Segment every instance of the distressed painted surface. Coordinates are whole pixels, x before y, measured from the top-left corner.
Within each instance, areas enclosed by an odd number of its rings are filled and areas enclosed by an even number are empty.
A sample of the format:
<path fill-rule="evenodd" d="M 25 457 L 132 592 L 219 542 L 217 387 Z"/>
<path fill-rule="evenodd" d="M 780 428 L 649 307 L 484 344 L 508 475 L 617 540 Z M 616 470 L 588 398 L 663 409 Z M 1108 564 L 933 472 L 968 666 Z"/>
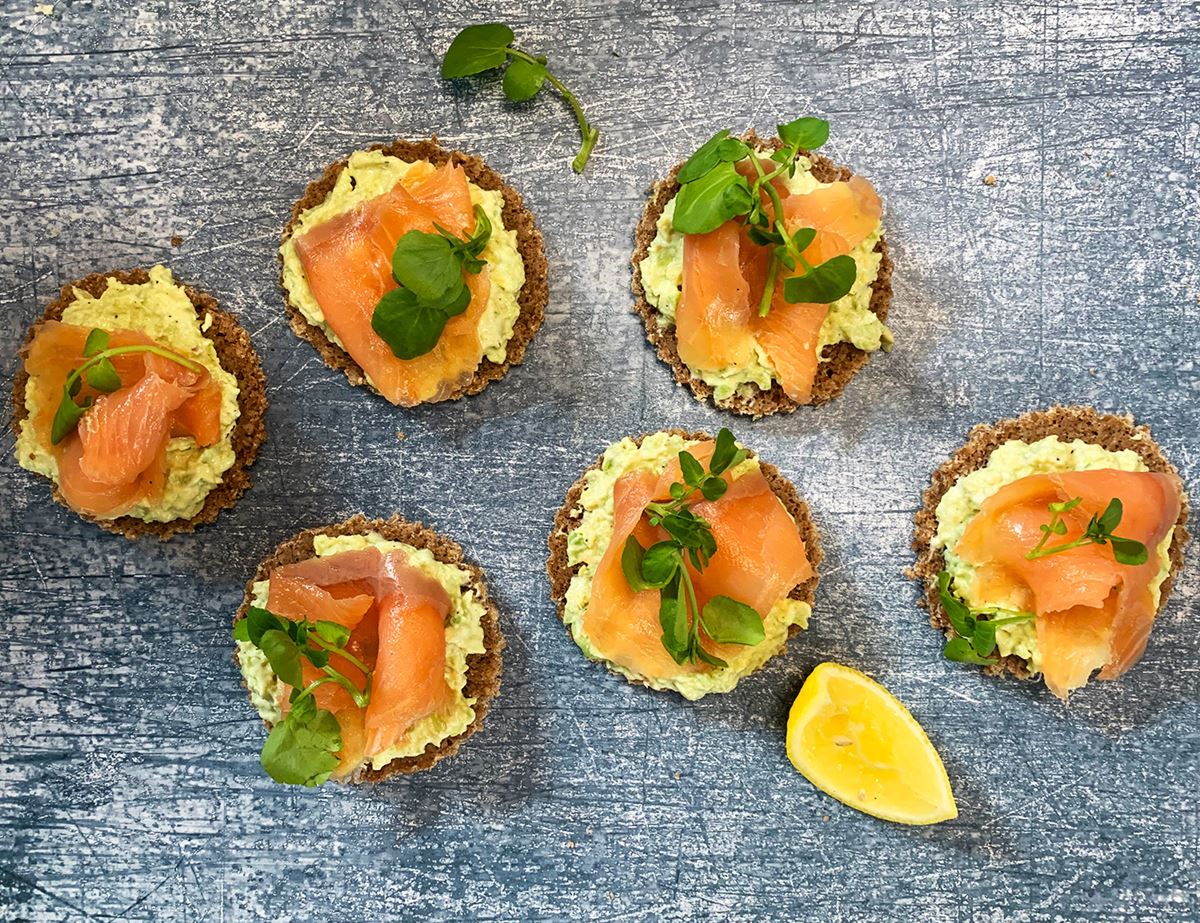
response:
<path fill-rule="evenodd" d="M 1200 377 L 1196 372 L 1200 14 L 1195 4 L 936 3 L 540 4 L 532 22 L 518 5 L 383 3 L 56 0 L 48 17 L 30 0 L 5 0 L 0 38 L 0 299 L 0 369 L 8 386 L 20 335 L 62 283 L 95 270 L 168 261 L 181 277 L 211 290 L 251 331 L 270 377 L 270 436 L 255 470 L 256 487 L 212 528 L 161 545 L 104 535 L 50 502 L 45 486 L 15 467 L 7 431 L 0 475 L 0 664 L 0 919 L 48 920 L 93 915 L 155 920 L 473 917 L 1012 920 L 1197 918 L 1200 683 L 1195 637 L 1199 575 L 1195 553 L 1143 661 L 1123 683 L 1092 687 L 1064 708 L 1040 688 L 993 681 L 945 662 L 905 580 L 911 515 L 930 470 L 974 424 L 1058 400 L 1131 411 L 1151 424 L 1195 491 L 1200 470 Z M 869 175 L 884 193 L 896 262 L 895 353 L 874 361 L 833 406 L 754 424 L 721 416 L 672 386 L 628 310 L 627 254 L 647 184 L 717 127 L 768 129 L 780 118 L 813 111 L 834 120 L 833 154 Z M 228 621 L 254 563 L 290 532 L 359 511 L 421 518 L 454 535 L 489 572 L 509 638 L 504 687 L 485 729 L 457 757 L 420 776 L 374 788 L 297 791 L 269 785 L 256 765 L 262 737 L 229 658 Z M 671 424 L 714 429 L 725 422 L 779 465 L 811 500 L 828 553 L 812 631 L 734 694 L 693 704 L 630 687 L 583 660 L 553 616 L 543 572 L 544 539 L 566 486 L 610 439 Z M 553 276 L 549 317 L 524 366 L 481 396 L 454 405 L 399 412 L 328 370 L 283 324 L 273 247 L 290 204 L 325 164 L 368 142 L 432 133 L 485 156 L 523 191 L 545 230 Z M 962 816 L 933 830 L 890 827 L 833 804 L 788 768 L 781 742 L 786 709 L 808 669 L 829 658 L 870 671 L 907 701 L 946 757 Z M 569 173 L 575 127 L 555 98 L 507 107 L 494 83 L 453 89 L 436 77 L 436 59 L 458 26 L 482 18 L 510 18 L 526 45 L 549 52 L 605 133 L 585 178 Z"/>

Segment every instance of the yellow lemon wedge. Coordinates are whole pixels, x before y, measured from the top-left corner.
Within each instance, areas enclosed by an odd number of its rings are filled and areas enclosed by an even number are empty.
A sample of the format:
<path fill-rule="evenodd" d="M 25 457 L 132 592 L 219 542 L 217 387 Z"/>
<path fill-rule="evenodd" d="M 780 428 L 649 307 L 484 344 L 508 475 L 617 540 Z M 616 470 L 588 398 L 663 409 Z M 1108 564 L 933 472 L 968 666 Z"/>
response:
<path fill-rule="evenodd" d="M 944 764 L 924 731 L 905 706 L 884 687 L 860 672 L 828 661 L 817 666 L 807 678 L 790 711 L 787 728 L 787 755 L 796 769 L 821 790 L 853 808 L 884 820 L 911 825 L 928 825 L 957 817 L 957 809 Z"/>

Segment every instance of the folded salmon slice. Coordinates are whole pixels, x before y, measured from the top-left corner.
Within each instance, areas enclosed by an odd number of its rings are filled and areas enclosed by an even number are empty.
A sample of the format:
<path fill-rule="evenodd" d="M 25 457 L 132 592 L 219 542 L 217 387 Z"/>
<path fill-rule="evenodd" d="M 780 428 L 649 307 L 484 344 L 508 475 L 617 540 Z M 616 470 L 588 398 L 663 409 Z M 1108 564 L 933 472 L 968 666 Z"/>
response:
<path fill-rule="evenodd" d="M 788 304 L 782 295 L 787 270 L 778 273 L 770 313 L 763 319 L 757 313 L 768 272 L 769 248 L 755 246 L 737 220 L 732 220 L 705 235 L 684 235 L 683 282 L 675 319 L 678 350 L 683 361 L 694 369 L 714 370 L 747 365 L 753 360 L 755 341 L 765 351 L 786 394 L 799 403 L 811 403 L 820 360 L 817 349 L 820 331 L 828 312 L 828 304 Z M 777 183 L 789 232 L 807 226 L 818 231 L 803 255 L 814 266 L 840 255 L 847 255 L 874 231 L 882 213 L 882 202 L 869 182 L 857 176 L 793 196 Z M 750 176 L 751 168 L 738 168 Z"/>
<path fill-rule="evenodd" d="M 1010 483 L 985 500 L 953 551 L 977 571 L 966 603 L 980 609 L 999 599 L 1015 601 L 1019 608 L 1033 612 L 1046 685 L 1061 699 L 1084 684 L 1098 668 L 1101 679 L 1115 679 L 1141 658 L 1157 612 L 1151 587 L 1160 567 L 1156 548 L 1173 529 L 1182 503 L 1179 479 L 1167 474 L 1105 469 L 1029 476 Z M 1063 515 L 1068 533 L 1050 538 L 1050 545 L 1066 544 L 1082 535 L 1091 517 L 1102 513 L 1114 497 L 1123 501 L 1123 516 L 1115 534 L 1144 543 L 1148 560 L 1140 566 L 1117 563 L 1110 546 L 1091 543 L 1067 551 L 1031 560 L 1026 557 L 1042 537 L 1040 526 L 1050 521 L 1049 503 L 1067 501 L 1081 496 L 1081 504 Z"/>
<path fill-rule="evenodd" d="M 446 656 L 445 624 L 450 610 L 450 598 L 443 586 L 410 564 L 401 551 L 381 552 L 374 547 L 309 559 L 277 568 L 270 574 L 269 610 L 292 619 L 336 621 L 352 629 L 347 650 L 374 670 L 369 707 L 360 710 L 346 688 L 328 682 L 313 692 L 318 705 L 334 713 L 344 734 L 338 775 L 345 775 L 366 760 L 400 743 L 415 723 L 450 704 L 454 695 L 445 678 Z M 362 691 L 366 676 L 344 658 L 336 655 L 330 661 Z M 326 674 L 305 661 L 303 668 L 306 684 Z"/>
<path fill-rule="evenodd" d="M 437 169 L 414 169 L 388 193 L 366 201 L 296 237 L 295 246 L 311 290 L 330 328 L 381 394 L 394 405 L 407 406 L 446 399 L 473 376 L 484 355 L 477 329 L 489 299 L 490 283 L 486 266 L 479 274 L 466 274 L 472 300 L 466 311 L 450 320 L 433 351 L 409 360 L 398 359 L 370 325 L 373 312 L 383 294 L 397 287 L 391 272 L 393 250 L 401 236 L 411 230 L 434 232 L 436 224 L 462 237 L 474 229 L 474 215 L 466 175 L 460 166 L 448 163 Z"/>
<path fill-rule="evenodd" d="M 143 352 L 118 355 L 111 360 L 123 387 L 109 394 L 99 393 L 85 383 L 75 398 L 79 403 L 90 397 L 95 403 L 83 416 L 76 431 L 55 447 L 51 442 L 52 423 L 68 374 L 86 361 L 83 350 L 91 328 L 48 320 L 39 325 L 24 362 L 40 408 L 30 420 L 36 439 L 57 458 L 59 488 L 69 504 L 78 511 L 97 516 L 120 515 L 138 502 L 159 497 L 165 485 L 165 449 L 170 437 L 191 435 L 200 447 L 213 444 L 221 438 L 221 392 L 206 371 L 195 371 L 168 358 Z M 137 331 L 120 330 L 109 333 L 109 348 L 155 344 Z"/>
<path fill-rule="evenodd" d="M 700 606 L 717 595 L 726 595 L 752 606 L 763 617 L 795 586 L 812 576 L 812 568 L 795 524 L 758 470 L 740 476 L 716 502 L 701 501 L 693 506 L 694 511 L 709 521 L 719 549 L 701 573 L 689 566 Z M 677 460 L 660 476 L 641 469 L 622 476 L 614 486 L 614 529 L 612 539 L 593 574 L 590 598 L 583 617 L 583 629 L 599 656 L 650 679 L 665 679 L 708 670 L 705 665 L 678 665 L 662 645 L 662 629 L 659 617 L 660 596 L 658 590 L 632 591 L 619 563 L 626 539 L 632 533 L 645 548 L 667 537 L 663 529 L 652 527 L 642 514 L 648 502 L 667 498 L 670 484 L 679 479 Z M 704 464 L 711 455 L 713 444 L 707 441 L 688 449 Z M 736 645 L 707 646 L 725 659 L 744 649 Z"/>

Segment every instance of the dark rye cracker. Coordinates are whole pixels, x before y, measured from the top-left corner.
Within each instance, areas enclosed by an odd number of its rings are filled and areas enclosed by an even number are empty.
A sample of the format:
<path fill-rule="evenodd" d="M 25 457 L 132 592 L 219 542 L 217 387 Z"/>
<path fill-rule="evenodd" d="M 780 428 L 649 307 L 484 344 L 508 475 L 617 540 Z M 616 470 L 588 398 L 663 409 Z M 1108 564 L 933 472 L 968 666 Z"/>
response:
<path fill-rule="evenodd" d="M 463 152 L 444 148 L 433 138 L 416 142 L 397 140 L 387 145 L 377 144 L 365 149 L 410 162 L 427 161 L 438 167 L 450 161 L 462 167 L 469 181 L 484 190 L 499 190 L 503 196 L 502 218 L 505 228 L 516 233 L 518 249 L 525 267 L 525 282 L 518 296 L 519 313 L 502 363 L 494 363 L 485 356 L 471 379 L 451 393 L 446 401 L 480 393 L 491 382 L 501 379 L 511 367 L 521 363 L 527 348 L 543 321 L 548 297 L 548 269 L 543 240 L 532 213 L 525 206 L 521 195 L 503 181 L 502 177 L 480 158 Z M 283 290 L 290 326 L 297 335 L 311 343 L 327 366 L 343 372 L 352 385 L 371 387 L 363 370 L 349 354 L 330 339 L 320 327 L 310 323 L 292 301 L 283 278 L 282 252 L 280 254 L 280 285 Z M 349 162 L 349 157 L 329 166 L 319 178 L 308 185 L 302 198 L 294 204 L 290 217 L 281 234 L 281 246 L 289 239 L 303 212 L 324 202 Z"/>
<path fill-rule="evenodd" d="M 657 235 L 657 223 L 667 205 L 680 189 L 677 177 L 684 163 L 674 165 L 666 178 L 655 183 L 644 212 L 635 230 L 635 245 L 632 261 L 632 287 L 635 298 L 634 311 L 642 318 L 647 338 L 663 361 L 671 367 L 677 383 L 687 386 L 699 402 L 711 399 L 714 388 L 692 373 L 679 355 L 674 326 L 659 327 L 657 309 L 648 301 L 641 277 L 640 263 L 648 256 L 651 244 Z M 827 347 L 818 366 L 811 404 L 820 405 L 839 395 L 854 376 L 868 361 L 870 354 L 845 341 Z M 768 392 L 755 388 L 751 396 L 736 394 L 714 405 L 723 409 L 757 418 L 774 413 L 793 412 L 802 405 L 788 396 L 777 380 Z M 886 322 L 892 297 L 891 279 L 893 266 L 885 240 L 882 236 L 875 249 L 881 256 L 878 274 L 873 284 L 869 308 L 882 322 Z M 823 155 L 805 152 L 812 163 L 812 173 L 821 182 L 847 181 L 855 174 L 847 167 L 838 165 Z M 762 151 L 774 151 L 782 145 L 778 138 L 763 143 L 752 130 L 742 139 Z"/>
<path fill-rule="evenodd" d="M 480 728 L 501 683 L 502 655 L 505 643 L 500 627 L 498 607 L 489 594 L 483 571 L 465 559 L 460 545 L 418 522 L 410 522 L 397 515 L 389 519 L 367 519 L 359 513 L 342 523 L 306 530 L 284 541 L 258 567 L 253 578 L 247 583 L 244 600 L 235 615 L 234 624 L 246 617 L 253 595 L 254 582 L 269 579 L 271 572 L 280 566 L 299 562 L 315 557 L 314 538 L 319 535 L 332 536 L 363 535 L 374 531 L 386 540 L 402 542 L 417 548 L 429 550 L 438 562 L 462 568 L 470 574 L 469 588 L 475 592 L 485 610 L 482 620 L 485 652 L 468 656 L 464 696 L 476 699 L 473 722 L 462 732 L 436 745 L 430 743 L 421 755 L 395 759 L 379 770 L 365 766 L 341 781 L 349 783 L 378 782 L 398 774 L 408 774 L 428 769 L 441 760 L 456 753 L 463 742 Z M 233 659 L 238 662 L 236 649 Z"/>
<path fill-rule="evenodd" d="M 922 605 L 928 609 L 933 626 L 953 637 L 951 624 L 939 600 L 937 576 L 945 567 L 944 553 L 931 547 L 938 528 L 936 509 L 944 494 L 962 477 L 985 466 L 994 450 L 1011 439 L 1030 443 L 1053 434 L 1066 442 L 1078 439 L 1111 451 L 1134 450 L 1151 471 L 1178 476 L 1177 471 L 1151 437 L 1148 427 L 1134 424 L 1133 417 L 1103 414 L 1088 406 L 1055 406 L 1048 410 L 1031 412 L 994 424 L 979 424 L 972 429 L 965 444 L 933 473 L 930 487 L 924 491 L 922 508 L 916 513 L 913 546 L 917 558 L 907 576 L 923 583 L 924 595 Z M 1184 495 L 1170 548 L 1170 574 L 1162 585 L 1159 612 L 1166 606 L 1176 574 L 1183 561 L 1184 546 L 1189 537 L 1187 526 L 1189 503 Z M 1010 674 L 1023 680 L 1031 676 L 1023 659 L 1010 655 L 983 669 L 990 675 Z"/>
<path fill-rule="evenodd" d="M 551 594 L 560 620 L 565 622 L 566 595 L 572 579 L 582 566 L 568 564 L 568 540 L 570 533 L 580 526 L 583 517 L 580 500 L 587 474 L 602 467 L 604 457 L 603 452 L 580 476 L 568 491 L 563 505 L 557 513 L 548 541 L 549 554 L 547 565 Z M 789 598 L 813 605 L 820 577 L 819 569 L 823 556 L 819 535 L 807 504 L 790 481 L 774 466 L 759 459 L 760 469 L 772 491 L 795 521 L 804 544 L 814 573 L 811 577 L 791 590 Z M 672 428 L 663 431 L 691 441 L 712 440 L 708 434 Z M 611 672 L 635 684 L 646 685 L 640 681 L 631 680 L 604 662 Z M 631 439 L 640 446 L 643 440 L 654 433 L 646 433 Z M 798 624 L 789 627 L 788 638 L 802 630 Z M 786 643 L 774 656 L 786 652 Z M 759 457 L 753 451 L 748 450 L 751 458 Z"/>
<path fill-rule="evenodd" d="M 235 461 L 208 495 L 201 510 L 194 517 L 163 522 L 150 522 L 128 516 L 106 519 L 72 511 L 105 529 L 132 539 L 145 535 L 155 536 L 164 541 L 176 534 L 192 531 L 198 526 L 214 521 L 223 509 L 230 508 L 251 484 L 249 471 L 265 438 L 265 415 L 268 405 L 265 389 L 265 379 L 258 356 L 247 333 L 231 315 L 221 310 L 213 297 L 190 286 L 181 284 L 202 323 L 207 314 L 212 322 L 203 335 L 213 342 L 221 367 L 237 379 L 239 415 L 231 435 Z M 109 278 L 130 285 L 144 284 L 150 281 L 149 272 L 138 269 L 97 273 L 65 286 L 47 308 L 42 318 L 30 328 L 20 352 L 23 360 L 41 322 L 61 319 L 65 310 L 75 299 L 74 288 L 98 298 L 107 290 Z M 12 394 L 14 432 L 29 415 L 24 401 L 28 376 L 22 363 L 15 377 Z M 70 508 L 57 485 L 52 480 L 54 500 Z"/>

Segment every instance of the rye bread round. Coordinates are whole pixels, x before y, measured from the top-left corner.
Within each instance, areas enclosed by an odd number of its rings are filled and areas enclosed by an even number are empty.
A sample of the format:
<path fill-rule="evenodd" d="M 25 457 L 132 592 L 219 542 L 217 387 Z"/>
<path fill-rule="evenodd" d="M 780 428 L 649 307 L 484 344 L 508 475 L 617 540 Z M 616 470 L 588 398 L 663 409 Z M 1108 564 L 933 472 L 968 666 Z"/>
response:
<path fill-rule="evenodd" d="M 369 520 L 359 513 L 341 523 L 305 530 L 282 542 L 258 567 L 253 578 L 247 583 L 243 601 L 234 617 L 234 624 L 245 618 L 252 600 L 254 582 L 268 579 L 275 568 L 315 557 L 314 538 L 319 535 L 334 536 L 358 535 L 376 532 L 386 540 L 402 542 L 417 548 L 429 550 L 438 562 L 460 568 L 470 575 L 469 587 L 474 591 L 485 610 L 482 620 L 485 652 L 468 656 L 464 696 L 476 698 L 473 721 L 464 731 L 437 744 L 429 744 L 420 755 L 395 759 L 380 769 L 371 769 L 368 763 L 341 782 L 378 782 L 398 774 L 408 774 L 428 769 L 441 760 L 456 753 L 464 741 L 480 729 L 493 699 L 500 690 L 502 667 L 502 652 L 506 644 L 500 628 L 498 607 L 489 594 L 483 571 L 465 559 L 461 545 L 418 522 L 410 522 L 397 515 L 390 518 Z M 240 664 L 236 648 L 233 661 Z"/>
<path fill-rule="evenodd" d="M 931 624 L 949 637 L 956 636 L 939 598 L 937 582 L 939 573 L 946 568 L 943 551 L 931 546 L 938 527 L 936 509 L 944 494 L 962 477 L 985 466 L 994 450 L 1011 439 L 1029 442 L 1054 435 L 1067 442 L 1077 439 L 1115 452 L 1128 449 L 1136 452 L 1150 471 L 1178 476 L 1178 472 L 1152 438 L 1148 427 L 1135 424 L 1132 417 L 1101 413 L 1088 406 L 1056 406 L 1047 410 L 1030 412 L 995 424 L 979 424 L 972 429 L 965 444 L 956 451 L 933 473 L 930 487 L 923 492 L 923 504 L 916 514 L 912 546 L 916 554 L 915 564 L 908 571 L 908 577 L 923 583 L 924 594 L 921 604 L 928 610 Z M 1184 494 L 1170 549 L 1170 574 L 1162 584 L 1159 611 L 1167 604 L 1189 535 L 1186 527 L 1189 513 L 1188 499 Z M 984 668 L 984 672 L 993 675 L 1008 674 L 1023 679 L 1032 677 L 1025 661 L 1014 655 L 1009 655 Z"/>
<path fill-rule="evenodd" d="M 572 580 L 583 564 L 570 565 L 568 558 L 568 535 L 582 524 L 583 513 L 579 505 L 587 474 L 602 467 L 604 458 L 602 454 L 581 474 L 568 491 L 564 503 L 557 513 L 548 540 L 549 555 L 547 565 L 551 596 L 560 619 L 571 635 L 571 628 L 565 625 L 566 594 Z M 759 459 L 760 468 L 770 488 L 796 522 L 813 570 L 813 576 L 790 590 L 789 598 L 813 605 L 820 576 L 819 569 L 823 556 L 819 535 L 807 504 L 800 496 L 794 485 L 773 465 Z M 691 441 L 708 440 L 713 438 L 705 433 L 672 428 L 664 431 Z M 637 685 L 646 685 L 638 680 L 632 680 L 613 668 L 606 660 L 605 665 L 613 673 Z M 790 625 L 788 634 L 789 638 L 803 629 L 798 625 Z M 654 433 L 646 433 L 632 438 L 637 445 Z M 772 657 L 784 654 L 786 644 Z M 750 457 L 757 458 L 756 453 L 748 450 Z"/>
<path fill-rule="evenodd" d="M 445 400 L 454 400 L 481 392 L 491 382 L 501 379 L 510 368 L 522 362 L 527 348 L 543 322 L 548 296 L 548 269 L 543 239 L 532 214 L 525 205 L 522 196 L 482 159 L 457 150 L 444 149 L 434 137 L 421 141 L 397 140 L 389 144 L 377 144 L 365 149 L 410 162 L 427 161 L 438 167 L 450 161 L 463 169 L 469 181 L 483 190 L 501 191 L 504 203 L 502 214 L 504 227 L 517 235 L 517 247 L 525 267 L 525 282 L 518 296 L 519 313 L 502 363 L 495 363 L 485 356 L 471 379 L 451 393 Z M 322 328 L 309 322 L 293 301 L 284 281 L 282 258 L 280 253 L 280 283 L 291 328 L 301 338 L 311 343 L 327 366 L 343 372 L 352 385 L 372 387 L 361 367 L 345 350 L 330 339 Z M 281 246 L 289 239 L 303 212 L 324 202 L 349 162 L 348 157 L 327 167 L 321 176 L 309 184 L 300 200 L 295 203 L 281 235 Z"/>
<path fill-rule="evenodd" d="M 163 522 L 150 522 L 128 516 L 106 519 L 72 511 L 105 529 L 132 539 L 145 535 L 153 535 L 164 541 L 176 534 L 193 531 L 197 526 L 214 521 L 223 509 L 230 508 L 251 484 L 249 471 L 265 438 L 265 416 L 268 405 L 261 363 L 247 332 L 231 315 L 222 311 L 214 297 L 187 285 L 181 285 L 203 324 L 206 314 L 212 321 L 202 334 L 213 343 L 221 367 L 237 379 L 239 415 L 231 437 L 235 461 L 208 495 L 200 511 L 194 517 Z M 110 278 L 129 285 L 148 283 L 150 278 L 146 269 L 136 269 L 93 274 L 63 287 L 57 298 L 50 302 L 41 319 L 29 329 L 20 353 L 24 360 L 42 321 L 61 320 L 65 310 L 75 299 L 74 288 L 98 298 L 106 291 Z M 25 403 L 25 391 L 29 377 L 22 363 L 15 376 L 12 393 L 13 428 L 16 432 L 28 415 Z M 51 479 L 54 500 L 70 508 L 56 483 Z"/>
<path fill-rule="evenodd" d="M 788 396 L 777 380 L 768 391 L 755 389 L 750 396 L 736 394 L 719 403 L 713 397 L 713 387 L 695 375 L 679 356 L 674 325 L 663 327 L 658 324 L 658 311 L 648 300 L 642 282 L 640 264 L 646 257 L 657 234 L 657 223 L 667 205 L 679 191 L 678 174 L 685 162 L 680 162 L 673 167 L 665 179 L 658 181 L 652 186 L 650 198 L 635 231 L 635 244 L 632 260 L 632 288 L 635 298 L 633 310 L 643 321 L 647 339 L 655 348 L 659 358 L 671 368 L 677 383 L 688 387 L 699 402 L 713 399 L 714 405 L 729 411 L 757 418 L 774 413 L 793 412 L 802 405 Z M 818 366 L 811 404 L 820 405 L 839 395 L 854 376 L 869 360 L 870 354 L 845 341 L 827 347 Z M 893 266 L 885 240 L 882 236 L 875 249 L 881 256 L 878 274 L 873 284 L 869 308 L 882 322 L 886 322 L 892 298 L 891 278 Z M 847 167 L 838 165 L 822 154 L 803 152 L 812 161 L 812 173 L 821 182 L 847 181 L 855 174 Z M 763 143 L 752 130 L 742 140 L 762 151 L 774 151 L 782 145 L 777 138 Z"/>

